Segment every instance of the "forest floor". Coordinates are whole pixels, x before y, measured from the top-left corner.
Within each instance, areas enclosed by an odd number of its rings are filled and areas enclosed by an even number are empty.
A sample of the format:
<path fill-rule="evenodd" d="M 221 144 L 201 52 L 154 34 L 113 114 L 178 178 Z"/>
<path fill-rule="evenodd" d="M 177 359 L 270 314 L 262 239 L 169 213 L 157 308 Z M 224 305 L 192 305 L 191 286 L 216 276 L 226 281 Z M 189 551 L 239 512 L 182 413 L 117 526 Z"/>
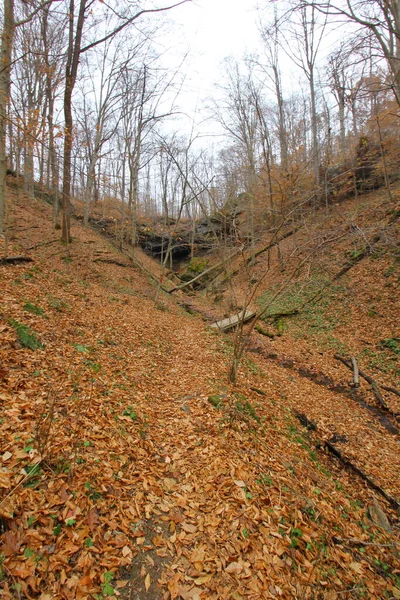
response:
<path fill-rule="evenodd" d="M 358 389 L 351 388 L 352 372 L 333 356 L 356 356 L 361 368 L 382 386 L 399 389 L 398 260 L 390 249 L 395 235 L 385 201 L 376 193 L 355 216 L 351 202 L 331 216 L 323 235 L 334 238 L 355 222 L 369 241 L 380 226 L 381 243 L 330 288 L 323 304 L 315 304 L 281 324 L 269 319 L 264 326 L 275 331 L 273 340 L 254 332 L 234 385 L 227 383 L 234 338 L 213 330 L 198 316 L 190 315 L 179 305 L 187 296 L 158 293 L 154 282 L 100 235 L 73 222 L 73 243 L 65 248 L 53 227 L 49 205 L 12 193 L 10 199 L 10 227 L 12 234 L 8 255 L 28 255 L 33 262 L 0 265 L 0 535 L 0 588 L 3 598 L 78 599 L 90 598 L 218 600 L 293 598 L 303 599 L 400 598 L 400 474 L 399 429 L 400 398 L 393 392 L 381 390 L 386 408 L 378 405 L 372 387 L 364 380 Z M 337 273 L 349 257 L 343 240 L 319 253 L 312 271 Z M 188 300 L 217 319 L 225 314 L 227 305 L 213 304 L 210 297 L 197 295 Z M 236 290 L 244 304 L 248 280 L 239 273 Z M 303 301 L 305 286 L 298 284 L 286 296 Z M 320 240 L 321 225 L 317 218 L 306 239 Z M 266 264 L 260 258 L 251 276 L 260 279 Z M 328 450 L 334 448 L 354 467 L 346 466 Z M 269 273 L 272 284 L 280 278 L 278 265 Z M 290 255 L 292 240 L 280 250 Z M 352 237 L 353 258 L 360 249 Z M 302 248 L 302 232 L 295 243 Z M 282 295 L 279 307 L 288 308 Z"/>

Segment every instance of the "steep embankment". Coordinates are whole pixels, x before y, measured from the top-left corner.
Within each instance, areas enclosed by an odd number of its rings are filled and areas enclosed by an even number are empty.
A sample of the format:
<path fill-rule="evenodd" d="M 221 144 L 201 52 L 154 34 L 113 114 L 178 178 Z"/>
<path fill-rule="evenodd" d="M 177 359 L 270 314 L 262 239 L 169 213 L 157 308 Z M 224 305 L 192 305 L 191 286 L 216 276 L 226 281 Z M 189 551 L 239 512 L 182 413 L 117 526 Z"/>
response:
<path fill-rule="evenodd" d="M 182 311 L 171 296 L 163 295 L 154 303 L 155 290 L 143 274 L 94 233 L 74 224 L 72 245 L 65 249 L 52 229 L 49 207 L 22 197 L 12 205 L 13 253 L 29 255 L 33 262 L 1 265 L 1 469 L 0 473 L 1 559 L 0 584 L 4 598 L 104 598 L 114 595 L 124 598 L 180 598 L 187 599 L 399 597 L 398 544 L 398 516 L 388 502 L 355 474 L 347 471 L 323 449 L 325 438 L 338 445 L 350 419 L 360 424 L 353 441 L 359 445 L 360 466 L 394 499 L 400 499 L 398 438 L 365 410 L 343 394 L 325 388 L 265 356 L 265 347 L 244 362 L 235 387 L 227 385 L 227 372 L 232 353 L 231 339 L 207 329 L 201 320 Z M 304 427 L 292 413 L 293 406 L 319 421 L 316 433 Z"/>

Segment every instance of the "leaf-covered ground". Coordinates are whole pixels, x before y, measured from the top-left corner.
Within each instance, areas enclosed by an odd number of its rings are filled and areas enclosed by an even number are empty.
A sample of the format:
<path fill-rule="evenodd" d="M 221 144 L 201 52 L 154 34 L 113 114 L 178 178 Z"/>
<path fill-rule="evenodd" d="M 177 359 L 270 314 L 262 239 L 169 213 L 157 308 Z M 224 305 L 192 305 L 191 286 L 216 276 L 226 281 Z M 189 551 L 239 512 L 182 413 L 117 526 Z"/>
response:
<path fill-rule="evenodd" d="M 323 358 L 313 343 L 301 336 L 268 340 L 254 333 L 252 350 L 244 359 L 236 387 L 226 383 L 232 351 L 232 339 L 209 329 L 201 319 L 185 313 L 171 296 L 161 294 L 155 303 L 156 290 L 146 276 L 96 234 L 73 224 L 73 244 L 65 249 L 51 225 L 51 207 L 22 197 L 13 199 L 11 254 L 29 254 L 33 263 L 0 266 L 1 303 L 0 392 L 1 445 L 0 452 L 0 585 L 3 598 L 71 599 L 120 597 L 124 599 L 224 599 L 297 598 L 301 599 L 400 598 L 399 515 L 380 494 L 326 452 L 324 441 L 334 439 L 336 446 L 392 498 L 400 500 L 399 436 L 385 427 L 378 415 L 333 386 L 304 375 L 299 366 L 309 366 L 347 388 L 352 374 L 333 358 L 334 349 L 325 349 Z M 316 432 L 307 429 L 294 417 L 293 408 L 317 424 Z M 382 339 L 395 340 L 391 329 Z"/>

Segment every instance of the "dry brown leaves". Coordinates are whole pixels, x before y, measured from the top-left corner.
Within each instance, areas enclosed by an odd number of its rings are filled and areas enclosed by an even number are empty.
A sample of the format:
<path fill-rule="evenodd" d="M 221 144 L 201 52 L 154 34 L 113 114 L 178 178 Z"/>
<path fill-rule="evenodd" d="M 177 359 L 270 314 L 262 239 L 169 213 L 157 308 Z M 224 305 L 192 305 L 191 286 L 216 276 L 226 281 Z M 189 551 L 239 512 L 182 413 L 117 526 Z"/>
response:
<path fill-rule="evenodd" d="M 69 255 L 59 244 L 34 250 L 35 267 L 18 265 L 1 269 L 1 384 L 0 513 L 4 531 L 1 536 L 1 585 L 3 598 L 73 599 L 119 597 L 184 599 L 339 598 L 352 593 L 374 598 L 397 594 L 398 554 L 395 536 L 375 526 L 366 513 L 373 494 L 313 448 L 313 440 L 293 419 L 290 407 L 302 405 L 319 421 L 332 410 L 333 396 L 323 392 L 267 362 L 244 365 L 236 388 L 226 385 L 227 364 L 231 350 L 226 338 L 206 330 L 202 322 L 182 313 L 169 297 L 157 308 L 151 298 L 153 290 L 138 272 L 92 262 L 98 252 L 112 252 L 101 239 L 76 227 Z M 11 318 L 30 328 L 45 347 L 34 351 L 22 346 Z M 385 445 L 387 455 L 377 464 L 375 444 L 370 451 L 370 473 L 379 478 L 381 465 L 390 465 L 392 448 Z M 46 210 L 40 215 L 28 204 L 17 216 L 30 212 L 28 222 L 46 229 Z M 223 403 L 216 409 L 208 399 L 217 394 Z M 27 303 L 43 309 L 43 314 L 28 312 Z M 252 386 L 264 391 L 265 397 L 250 390 Z M 29 244 L 38 243 L 31 230 Z M 338 419 L 346 428 L 348 423 L 341 414 Z M 333 535 L 345 541 L 334 544 Z M 344 540 L 359 539 L 355 546 Z M 393 524 L 395 517 L 384 507 Z M 361 412 L 355 418 L 366 421 Z"/>

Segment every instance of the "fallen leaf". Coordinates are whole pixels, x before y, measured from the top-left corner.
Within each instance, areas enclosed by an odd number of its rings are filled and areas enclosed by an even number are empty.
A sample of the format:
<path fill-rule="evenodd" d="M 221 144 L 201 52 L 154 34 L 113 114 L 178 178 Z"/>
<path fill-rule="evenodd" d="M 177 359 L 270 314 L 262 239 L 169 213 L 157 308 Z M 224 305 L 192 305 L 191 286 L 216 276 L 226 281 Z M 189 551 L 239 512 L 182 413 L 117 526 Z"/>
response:
<path fill-rule="evenodd" d="M 239 575 L 242 571 L 243 570 L 243 566 L 237 562 L 231 562 L 225 569 L 225 570 L 227 573 Z"/>
<path fill-rule="evenodd" d="M 244 481 L 240 480 L 234 480 L 235 485 L 236 485 L 241 488 L 245 488 L 246 487 L 246 483 Z"/>
<path fill-rule="evenodd" d="M 150 574 L 147 574 L 144 582 L 146 591 L 148 591 L 150 587 L 151 583 L 151 581 Z"/>
<path fill-rule="evenodd" d="M 353 562 L 351 564 L 350 562 L 349 568 L 351 569 L 355 572 L 361 575 L 363 574 L 363 566 L 361 563 Z"/>

